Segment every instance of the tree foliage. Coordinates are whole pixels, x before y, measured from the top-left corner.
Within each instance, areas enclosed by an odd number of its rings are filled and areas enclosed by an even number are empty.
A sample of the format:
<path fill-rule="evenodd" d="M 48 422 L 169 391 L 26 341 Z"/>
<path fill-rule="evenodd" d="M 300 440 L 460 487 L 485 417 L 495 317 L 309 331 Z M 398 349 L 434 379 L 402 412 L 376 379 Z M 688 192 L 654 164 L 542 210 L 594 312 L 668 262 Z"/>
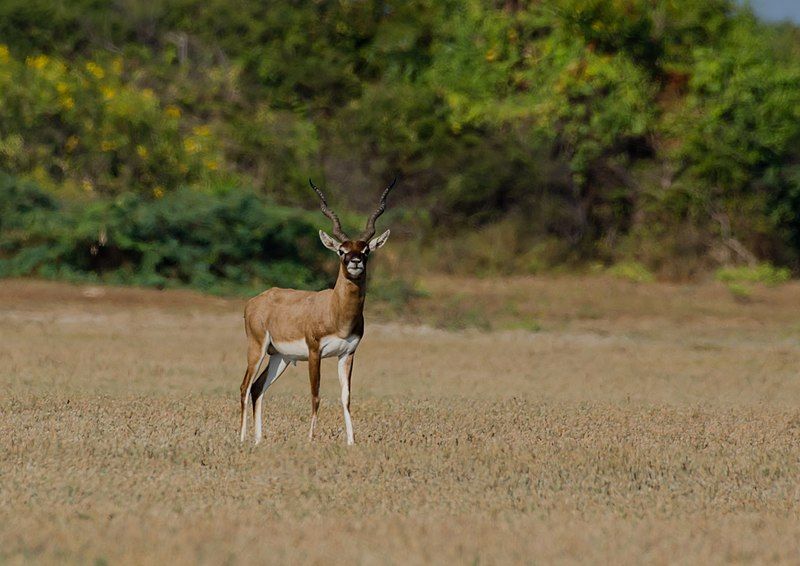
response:
<path fill-rule="evenodd" d="M 665 275 L 689 276 L 719 264 L 765 260 L 800 269 L 800 34 L 796 28 L 764 24 L 733 0 L 558 0 L 554 2 L 453 0 L 281 2 L 190 0 L 54 3 L 42 0 L 0 2 L 0 83 L 5 103 L 0 110 L 0 168 L 107 209 L 122 196 L 143 207 L 174 193 L 215 195 L 218 187 L 253 189 L 279 204 L 313 206 L 304 183 L 308 175 L 322 179 L 356 211 L 368 208 L 378 187 L 397 173 L 404 179 L 397 199 L 407 210 L 408 231 L 423 238 L 514 226 L 506 245 L 516 254 L 543 253 L 497 268 L 515 270 L 576 261 L 639 261 Z"/>

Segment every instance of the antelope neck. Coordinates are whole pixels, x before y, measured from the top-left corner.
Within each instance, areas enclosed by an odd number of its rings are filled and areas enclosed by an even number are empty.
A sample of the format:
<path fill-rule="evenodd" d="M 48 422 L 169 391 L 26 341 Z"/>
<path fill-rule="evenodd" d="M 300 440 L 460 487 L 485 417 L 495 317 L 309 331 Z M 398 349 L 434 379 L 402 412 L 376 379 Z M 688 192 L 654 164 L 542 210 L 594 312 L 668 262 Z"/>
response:
<path fill-rule="evenodd" d="M 366 270 L 357 279 L 352 279 L 347 276 L 344 266 L 340 265 L 339 272 L 333 291 L 333 307 L 337 314 L 354 321 L 362 312 L 366 293 Z"/>

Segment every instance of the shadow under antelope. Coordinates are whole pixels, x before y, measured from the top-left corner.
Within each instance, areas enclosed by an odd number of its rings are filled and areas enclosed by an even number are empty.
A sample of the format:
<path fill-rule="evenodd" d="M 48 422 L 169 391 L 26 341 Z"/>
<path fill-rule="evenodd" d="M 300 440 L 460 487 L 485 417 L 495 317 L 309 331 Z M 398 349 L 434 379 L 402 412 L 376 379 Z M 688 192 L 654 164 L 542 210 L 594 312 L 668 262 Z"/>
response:
<path fill-rule="evenodd" d="M 368 219 L 363 233 L 356 239 L 349 238 L 343 231 L 338 216 L 328 207 L 324 193 L 309 180 L 310 187 L 319 195 L 321 211 L 333 222 L 333 238 L 320 229 L 319 236 L 324 246 L 339 255 L 340 261 L 338 276 L 334 288 L 316 292 L 291 289 L 272 288 L 249 300 L 244 308 L 245 328 L 248 342 L 247 367 L 241 386 L 241 442 L 245 440 L 248 398 L 252 401 L 256 444 L 262 439 L 262 405 L 264 393 L 280 376 L 291 362 L 308 361 L 312 406 L 309 439 L 313 439 L 319 406 L 320 364 L 322 358 L 338 356 L 338 372 L 348 445 L 355 443 L 350 410 L 350 385 L 355 353 L 364 332 L 363 310 L 366 291 L 366 272 L 369 255 L 385 244 L 390 234 L 389 229 L 373 240 L 376 219 L 385 211 L 387 196 L 396 183 L 396 179 L 383 191 L 377 208 Z M 269 359 L 266 369 L 261 369 L 267 355 Z"/>

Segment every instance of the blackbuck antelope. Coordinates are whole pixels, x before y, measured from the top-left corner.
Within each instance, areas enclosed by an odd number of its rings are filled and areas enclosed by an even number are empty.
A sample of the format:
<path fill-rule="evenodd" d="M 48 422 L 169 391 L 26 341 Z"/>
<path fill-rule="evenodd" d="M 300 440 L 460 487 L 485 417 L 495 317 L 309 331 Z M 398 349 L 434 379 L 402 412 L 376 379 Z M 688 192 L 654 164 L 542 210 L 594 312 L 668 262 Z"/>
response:
<path fill-rule="evenodd" d="M 390 234 L 389 229 L 373 240 L 376 219 L 385 211 L 387 196 L 395 185 L 396 179 L 383 191 L 377 208 L 367 221 L 365 231 L 356 239 L 351 239 L 343 232 L 338 216 L 328 207 L 324 193 L 309 180 L 311 187 L 319 197 L 323 214 L 333 222 L 333 238 L 320 229 L 319 237 L 326 248 L 338 254 L 340 261 L 338 276 L 334 288 L 318 292 L 276 288 L 272 288 L 249 300 L 245 309 L 245 328 L 248 341 L 247 368 L 241 386 L 241 441 L 245 440 L 247 404 L 250 397 L 253 409 L 255 443 L 261 442 L 262 434 L 262 404 L 264 393 L 280 376 L 291 362 L 308 361 L 312 406 L 309 438 L 313 439 L 319 406 L 320 364 L 322 358 L 338 356 L 338 374 L 341 387 L 341 396 L 348 444 L 354 444 L 354 433 L 349 409 L 351 377 L 355 353 L 364 332 L 363 310 L 366 291 L 366 269 L 370 254 L 385 244 Z M 266 369 L 260 371 L 267 355 L 269 359 Z"/>

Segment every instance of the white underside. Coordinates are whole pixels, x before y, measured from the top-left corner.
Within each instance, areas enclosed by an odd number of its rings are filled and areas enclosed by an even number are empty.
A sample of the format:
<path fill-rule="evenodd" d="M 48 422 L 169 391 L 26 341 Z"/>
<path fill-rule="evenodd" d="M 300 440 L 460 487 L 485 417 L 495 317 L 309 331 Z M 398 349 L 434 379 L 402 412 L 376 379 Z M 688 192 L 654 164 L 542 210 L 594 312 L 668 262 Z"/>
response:
<path fill-rule="evenodd" d="M 320 342 L 321 350 L 321 357 L 325 358 L 330 357 L 338 357 L 355 352 L 361 338 L 355 334 L 343 339 L 336 336 L 324 336 Z M 304 339 L 300 339 L 289 342 L 280 342 L 272 341 L 272 345 L 279 354 L 289 360 L 296 361 L 306 361 L 308 358 L 308 347 Z"/>

